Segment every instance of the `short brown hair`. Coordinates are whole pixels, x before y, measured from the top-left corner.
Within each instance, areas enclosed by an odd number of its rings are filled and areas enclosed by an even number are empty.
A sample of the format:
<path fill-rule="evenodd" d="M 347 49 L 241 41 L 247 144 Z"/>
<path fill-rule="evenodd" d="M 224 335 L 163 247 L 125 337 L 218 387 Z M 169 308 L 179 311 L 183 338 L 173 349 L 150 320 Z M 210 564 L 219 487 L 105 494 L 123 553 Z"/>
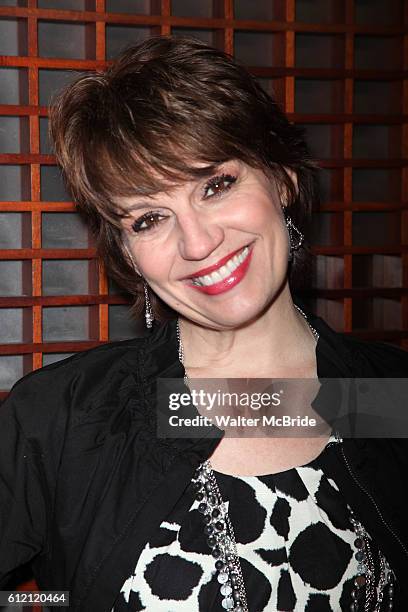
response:
<path fill-rule="evenodd" d="M 50 132 L 67 187 L 79 209 L 85 216 L 96 238 L 97 249 L 107 268 L 109 275 L 135 297 L 134 314 L 139 314 L 143 304 L 142 284 L 124 250 L 120 223 L 124 213 L 116 204 L 119 197 L 157 193 L 170 183 L 200 177 L 197 161 L 216 166 L 231 159 L 238 159 L 256 168 L 260 168 L 276 179 L 278 185 L 285 186 L 289 197 L 288 211 L 297 227 L 303 232 L 316 194 L 316 165 L 310 156 L 299 127 L 291 124 L 274 99 L 267 94 L 245 68 L 228 55 L 195 39 L 158 35 L 125 50 L 104 73 L 85 74 L 63 90 L 53 102 L 50 111 Z M 289 279 L 293 290 L 303 273 L 308 248 L 306 243 L 295 255 L 289 269 Z M 163 319 L 176 315 L 154 294 L 152 304 L 156 318 Z M 298 179 L 298 194 L 285 168 L 295 171 Z"/>

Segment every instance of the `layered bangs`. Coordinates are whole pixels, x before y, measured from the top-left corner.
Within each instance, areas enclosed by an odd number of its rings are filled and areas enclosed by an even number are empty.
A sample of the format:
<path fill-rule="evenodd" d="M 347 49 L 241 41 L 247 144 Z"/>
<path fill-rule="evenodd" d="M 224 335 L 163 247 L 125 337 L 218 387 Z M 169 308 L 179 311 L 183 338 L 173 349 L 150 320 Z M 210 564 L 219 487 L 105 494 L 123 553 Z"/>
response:
<path fill-rule="evenodd" d="M 221 56 L 230 71 L 220 61 L 220 52 L 194 44 L 195 55 L 191 53 L 191 41 L 182 41 L 177 45 L 170 41 L 173 53 L 187 47 L 190 52 L 189 56 L 171 65 L 172 55 L 138 65 L 135 56 L 130 66 L 126 54 L 104 74 L 85 75 L 69 86 L 53 101 L 50 111 L 51 138 L 55 145 L 56 155 L 73 198 L 85 213 L 95 211 L 117 227 L 126 210 L 120 204 L 122 198 L 142 195 L 148 197 L 187 181 L 205 176 L 218 165 L 231 159 L 238 159 L 255 167 L 268 166 L 275 155 L 266 152 L 270 145 L 282 148 L 271 129 L 270 99 L 266 100 L 252 79 L 225 56 Z M 253 107 L 258 93 L 258 108 Z"/>

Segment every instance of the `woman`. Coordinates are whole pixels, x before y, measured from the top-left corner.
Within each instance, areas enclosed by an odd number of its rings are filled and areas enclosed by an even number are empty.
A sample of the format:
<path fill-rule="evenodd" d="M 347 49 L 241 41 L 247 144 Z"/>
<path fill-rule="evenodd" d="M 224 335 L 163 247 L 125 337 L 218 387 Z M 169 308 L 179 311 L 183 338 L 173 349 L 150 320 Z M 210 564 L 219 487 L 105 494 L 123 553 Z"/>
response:
<path fill-rule="evenodd" d="M 1 529 L 0 578 L 3 586 L 16 567 L 30 561 L 40 590 L 70 589 L 70 610 L 103 612 L 129 610 L 169 611 L 222 610 L 402 610 L 408 598 L 404 579 L 408 565 L 408 537 L 403 500 L 407 460 L 405 440 L 344 439 L 328 426 L 320 436 L 226 436 L 213 424 L 199 428 L 200 435 L 159 437 L 157 427 L 163 416 L 159 381 L 170 379 L 172 390 L 194 388 L 193 379 L 405 377 L 408 361 L 405 351 L 379 343 L 364 343 L 333 331 L 323 320 L 303 311 L 291 290 L 304 273 L 303 227 L 314 198 L 314 167 L 300 133 L 243 68 L 221 52 L 193 40 L 157 36 L 124 52 L 107 72 L 82 76 L 58 97 L 51 112 L 51 133 L 67 185 L 97 237 L 98 247 L 112 277 L 134 294 L 137 313 L 144 307 L 148 331 L 144 337 L 98 347 L 28 375 L 15 386 L 1 411 Z"/>

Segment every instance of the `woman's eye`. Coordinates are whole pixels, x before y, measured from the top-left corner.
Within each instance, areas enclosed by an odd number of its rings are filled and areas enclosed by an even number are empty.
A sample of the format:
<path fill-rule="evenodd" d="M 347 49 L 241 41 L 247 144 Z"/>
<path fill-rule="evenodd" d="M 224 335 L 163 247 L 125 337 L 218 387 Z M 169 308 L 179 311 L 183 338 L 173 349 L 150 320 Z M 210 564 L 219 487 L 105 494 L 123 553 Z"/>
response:
<path fill-rule="evenodd" d="M 149 230 L 160 223 L 160 220 L 165 217 L 161 214 L 155 213 L 146 213 L 138 219 L 132 224 L 132 230 L 136 233 L 144 232 Z"/>
<path fill-rule="evenodd" d="M 237 178 L 238 177 L 226 174 L 222 174 L 222 175 L 211 178 L 207 183 L 204 188 L 204 197 L 206 198 L 215 196 L 219 196 L 230 189 L 232 185 L 236 182 Z"/>

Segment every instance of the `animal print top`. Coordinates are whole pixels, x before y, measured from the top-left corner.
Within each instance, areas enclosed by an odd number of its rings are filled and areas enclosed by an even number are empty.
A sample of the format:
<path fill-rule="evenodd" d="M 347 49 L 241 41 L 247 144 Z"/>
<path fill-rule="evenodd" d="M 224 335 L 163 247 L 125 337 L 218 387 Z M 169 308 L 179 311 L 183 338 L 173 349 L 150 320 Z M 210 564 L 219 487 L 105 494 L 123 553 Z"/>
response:
<path fill-rule="evenodd" d="M 270 475 L 238 477 L 215 473 L 223 499 L 229 502 L 229 513 L 234 529 L 247 595 L 250 612 L 274 611 L 307 612 L 325 612 L 350 610 L 351 592 L 357 571 L 354 541 L 356 537 L 349 519 L 348 509 L 335 482 L 324 474 L 320 460 L 324 452 L 334 452 L 329 442 L 337 442 L 333 435 L 320 455 L 306 465 Z M 219 584 L 214 575 L 214 561 L 203 530 L 204 524 L 190 483 L 176 506 L 144 548 L 132 574 L 125 580 L 111 612 L 222 612 Z M 378 550 L 372 541 L 377 573 L 379 571 Z M 381 609 L 387 609 L 387 594 Z"/>

